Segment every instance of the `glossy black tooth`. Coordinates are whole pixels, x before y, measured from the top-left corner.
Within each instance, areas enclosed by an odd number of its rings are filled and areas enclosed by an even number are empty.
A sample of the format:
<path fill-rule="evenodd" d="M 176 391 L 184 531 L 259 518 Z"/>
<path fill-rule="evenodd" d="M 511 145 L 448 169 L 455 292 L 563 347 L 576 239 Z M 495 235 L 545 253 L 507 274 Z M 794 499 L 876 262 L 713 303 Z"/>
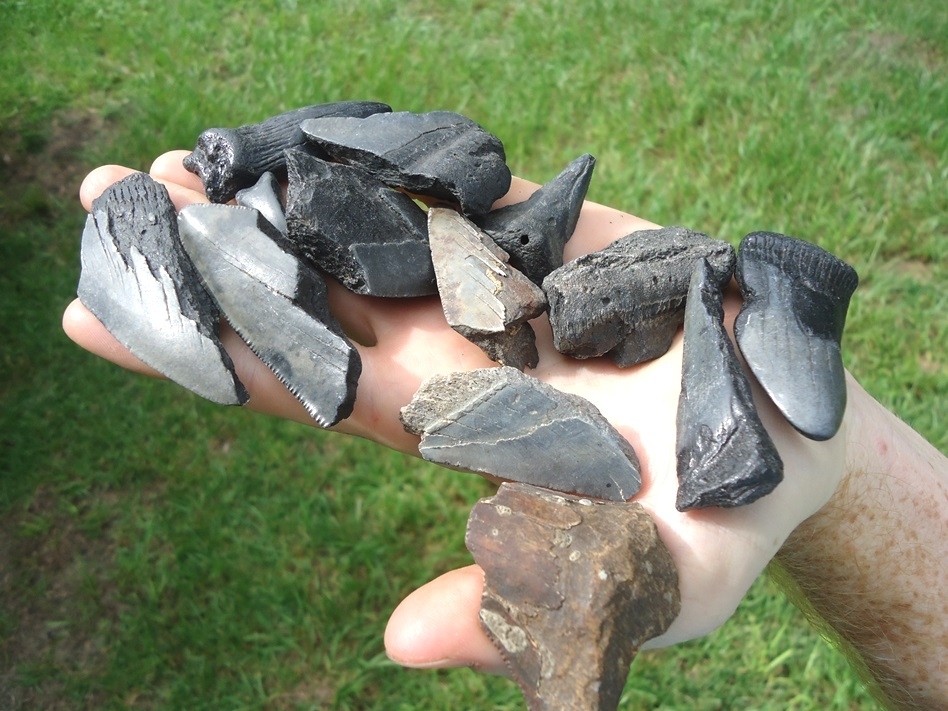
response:
<path fill-rule="evenodd" d="M 183 166 L 200 177 L 208 198 L 214 203 L 225 203 L 232 199 L 239 190 L 252 186 L 264 172 L 272 172 L 280 178 L 285 177 L 284 151 L 289 148 L 309 145 L 299 125 L 304 120 L 325 117 L 362 117 L 392 110 L 389 106 L 380 102 L 348 101 L 303 107 L 271 117 L 261 122 L 233 128 L 211 128 L 202 132 L 192 153 L 183 159 Z"/>
<path fill-rule="evenodd" d="M 758 232 L 746 236 L 739 247 L 737 277 L 744 299 L 744 305 L 735 322 L 735 333 L 738 345 L 754 376 L 789 422 L 805 436 L 819 441 L 831 438 L 840 428 L 846 405 L 846 385 L 840 347 L 849 301 L 858 283 L 858 276 L 852 267 L 823 249 L 805 241 L 774 233 Z"/>
<path fill-rule="evenodd" d="M 297 150 L 287 151 L 288 176 L 287 221 L 290 238 L 313 263 L 356 293 L 382 297 L 407 297 L 429 295 L 437 292 L 427 233 L 426 214 L 413 200 L 403 193 L 391 189 L 361 169 L 324 161 Z"/>
<path fill-rule="evenodd" d="M 136 173 L 109 187 L 94 203 L 83 233 L 81 253 L 82 269 L 77 293 L 83 304 L 99 319 L 111 334 L 137 357 L 172 380 L 201 396 L 221 404 L 244 404 L 249 396 L 235 374 L 233 363 L 218 338 L 220 312 L 203 285 L 180 242 L 175 210 L 166 188 L 145 174 Z"/>
<path fill-rule="evenodd" d="M 729 244 L 682 227 L 667 227 L 662 229 L 638 231 L 620 239 L 600 251 L 585 255 L 553 271 L 542 283 L 549 302 L 550 319 L 556 350 L 576 358 L 586 358 L 609 354 L 621 368 L 662 356 L 668 349 L 678 328 L 684 318 L 685 300 L 695 260 L 708 259 L 716 283 L 723 285 L 731 278 L 734 262 L 734 250 Z"/>
<path fill-rule="evenodd" d="M 401 418 L 406 430 L 422 437 L 418 450 L 425 459 L 454 468 L 482 473 L 503 479 L 519 481 L 559 491 L 608 500 L 625 501 L 637 493 L 641 484 L 638 461 L 633 449 L 590 402 L 580 397 L 562 392 L 513 368 L 499 367 L 432 377 L 425 381 L 409 405 L 402 409 Z"/>
<path fill-rule="evenodd" d="M 545 311 L 546 301 L 542 290 L 507 263 L 507 254 L 493 243 L 476 225 L 452 209 L 433 207 L 428 211 L 428 231 L 431 253 L 443 310 L 450 326 L 466 338 L 480 347 L 492 360 L 521 369 L 537 366 L 538 357 L 533 329 L 527 321 Z"/>
<path fill-rule="evenodd" d="M 679 578 L 671 556 L 648 513 L 639 503 L 595 502 L 526 485 L 504 483 L 495 496 L 479 501 L 470 513 L 465 541 L 475 560 L 484 569 L 484 588 L 479 616 L 481 625 L 500 651 L 532 711 L 549 711 L 565 709 L 615 709 L 629 674 L 629 667 L 642 643 L 666 631 L 680 612 Z"/>
<path fill-rule="evenodd" d="M 276 176 L 270 172 L 265 172 L 253 186 L 238 191 L 235 197 L 237 205 L 258 210 L 264 218 L 282 234 L 287 235 L 285 211 L 282 200 L 282 191 Z"/>
<path fill-rule="evenodd" d="M 539 286 L 550 272 L 563 265 L 563 253 L 565 245 L 574 232 L 592 175 L 596 158 L 586 153 L 572 162 L 554 179 L 540 188 L 525 201 L 500 208 L 474 220 L 496 243 L 510 255 L 510 263 Z"/>
<path fill-rule="evenodd" d="M 179 218 L 182 241 L 191 259 L 229 322 L 248 345 L 298 399 L 318 424 L 329 427 L 352 413 L 361 366 L 359 355 L 329 311 L 326 286 L 320 275 L 295 256 L 292 245 L 254 209 L 211 204 L 190 206 L 181 211 Z"/>
<path fill-rule="evenodd" d="M 676 505 L 680 511 L 711 506 L 732 507 L 748 504 L 771 492 L 783 479 L 783 465 L 775 446 L 760 420 L 753 402 L 749 385 L 723 324 L 722 291 L 705 260 L 701 260 L 694 271 L 688 296 L 684 327 L 682 386 L 677 415 L 677 464 L 679 487 Z"/>
<path fill-rule="evenodd" d="M 501 141 L 470 119 L 452 112 L 438 111 L 422 114 L 399 112 L 373 115 L 363 119 L 343 118 L 324 118 L 304 121 L 301 127 L 312 143 L 336 160 L 363 168 L 388 185 L 457 204 L 466 215 L 479 215 L 488 212 L 494 202 L 508 191 L 511 181 Z"/>

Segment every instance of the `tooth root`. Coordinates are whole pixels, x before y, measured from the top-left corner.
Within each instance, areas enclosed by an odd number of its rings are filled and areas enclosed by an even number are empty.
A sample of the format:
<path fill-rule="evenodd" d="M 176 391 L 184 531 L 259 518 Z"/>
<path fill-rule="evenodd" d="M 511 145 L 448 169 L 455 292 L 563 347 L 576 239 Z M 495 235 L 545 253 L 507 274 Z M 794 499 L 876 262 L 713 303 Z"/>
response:
<path fill-rule="evenodd" d="M 503 484 L 495 496 L 477 502 L 469 518 L 465 543 L 485 575 L 480 614 L 481 625 L 501 653 L 532 711 L 571 709 L 615 709 L 628 676 L 630 665 L 642 643 L 665 632 L 681 611 L 677 569 L 651 518 L 641 505 L 632 503 L 594 502 L 522 484 Z"/>
<path fill-rule="evenodd" d="M 264 172 L 272 172 L 280 178 L 285 177 L 284 149 L 306 145 L 307 141 L 300 129 L 300 123 L 305 120 L 330 116 L 350 116 L 361 117 L 392 110 L 385 104 L 374 102 L 352 101 L 318 105 L 300 108 L 271 117 L 259 123 L 233 128 L 211 128 L 202 132 L 192 153 L 184 158 L 183 166 L 201 178 L 207 196 L 213 203 L 225 203 L 234 198 L 239 190 L 252 186 Z"/>
<path fill-rule="evenodd" d="M 221 404 L 244 404 L 249 396 L 235 374 L 232 361 L 218 338 L 220 311 L 204 288 L 180 243 L 174 207 L 165 188 L 145 174 L 136 173 L 111 186 L 94 202 L 83 233 L 81 253 L 82 268 L 78 289 L 79 299 L 103 324 L 110 333 L 140 359 L 172 380 L 201 396 Z"/>
<path fill-rule="evenodd" d="M 616 501 L 626 501 L 637 493 L 641 485 L 638 460 L 633 449 L 590 402 L 580 397 L 564 393 L 513 368 L 499 367 L 432 377 L 424 382 L 409 405 L 402 409 L 401 418 L 406 431 L 421 435 L 420 452 L 425 459 L 457 469 L 472 471 L 503 479 L 520 481 L 564 492 Z"/>
<path fill-rule="evenodd" d="M 744 299 L 744 305 L 735 323 L 735 333 L 738 345 L 754 376 L 789 422 L 804 435 L 815 440 L 828 440 L 838 431 L 845 411 L 846 399 L 845 376 L 840 347 L 849 301 L 858 283 L 858 275 L 848 264 L 817 246 L 801 240 L 774 233 L 757 232 L 744 237 L 738 255 L 737 277 Z"/>
<path fill-rule="evenodd" d="M 676 506 L 681 511 L 712 506 L 733 507 L 748 504 L 771 492 L 783 478 L 783 465 L 775 446 L 760 420 L 753 403 L 749 385 L 723 324 L 722 292 L 705 261 L 701 260 L 694 271 L 688 295 L 684 327 L 682 385 L 677 418 L 677 463 L 679 486 Z"/>
<path fill-rule="evenodd" d="M 359 355 L 329 312 L 326 287 L 320 276 L 296 257 L 289 242 L 253 209 L 212 204 L 187 206 L 179 215 L 182 241 L 190 257 L 225 316 L 238 334 L 298 399 L 317 423 L 324 427 L 332 426 L 352 413 L 361 365 Z"/>
<path fill-rule="evenodd" d="M 709 261 L 716 282 L 723 285 L 731 278 L 734 262 L 734 250 L 729 244 L 682 227 L 667 227 L 663 229 L 638 231 L 618 240 L 602 250 L 580 257 L 551 272 L 542 283 L 548 299 L 554 346 L 561 353 L 580 359 L 609 354 L 621 368 L 662 356 L 667 351 L 684 317 L 684 302 L 695 260 L 704 258 Z"/>
<path fill-rule="evenodd" d="M 312 262 L 356 293 L 382 297 L 409 297 L 435 294 L 437 290 L 428 239 L 425 213 L 408 195 L 391 189 L 359 168 L 326 162 L 298 150 L 287 151 L 288 176 L 287 221 L 291 239 Z"/>
<path fill-rule="evenodd" d="M 304 121 L 301 128 L 314 145 L 338 161 L 363 168 L 385 184 L 460 205 L 466 215 L 481 215 L 489 211 L 495 201 L 507 193 L 512 180 L 501 141 L 470 119 L 452 112 L 437 111 L 421 114 L 406 112 L 380 113 L 364 118 L 321 118 Z"/>
<path fill-rule="evenodd" d="M 494 210 L 473 221 L 510 255 L 510 263 L 536 284 L 542 284 L 544 278 L 554 269 L 563 265 L 564 246 L 575 230 L 595 165 L 595 158 L 587 153 L 572 162 L 554 179 L 540 188 L 525 201 Z"/>

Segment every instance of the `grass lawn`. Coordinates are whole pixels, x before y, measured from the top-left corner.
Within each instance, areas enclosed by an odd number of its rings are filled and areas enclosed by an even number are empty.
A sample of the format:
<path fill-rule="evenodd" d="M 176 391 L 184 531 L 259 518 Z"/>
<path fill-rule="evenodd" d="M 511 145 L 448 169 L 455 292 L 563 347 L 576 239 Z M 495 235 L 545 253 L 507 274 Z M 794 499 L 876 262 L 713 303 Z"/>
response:
<path fill-rule="evenodd" d="M 34 0 L 0 2 L 0 510 L 0 709 L 522 709 L 520 693 L 511 682 L 463 670 L 407 672 L 387 660 L 381 643 L 385 620 L 401 597 L 433 576 L 470 561 L 462 539 L 469 508 L 491 488 L 477 477 L 448 472 L 360 441 L 209 404 L 168 384 L 135 377 L 83 353 L 61 334 L 59 315 L 75 293 L 83 212 L 75 197 L 82 175 L 105 161 L 147 170 L 152 157 L 170 148 L 190 148 L 202 128 L 244 124 L 304 104 L 355 98 L 382 100 L 401 110 L 451 109 L 470 116 L 502 138 L 514 173 L 543 183 L 583 151 L 599 159 L 589 197 L 665 224 L 684 224 L 735 242 L 754 229 L 775 229 L 816 241 L 853 264 L 861 274 L 844 341 L 847 365 L 872 394 L 948 453 L 948 6 L 939 3 L 843 2 L 567 2 L 368 2 Z M 622 709 L 872 709 L 877 707 L 840 656 L 818 637 L 764 576 L 729 623 L 710 637 L 636 659 Z"/>

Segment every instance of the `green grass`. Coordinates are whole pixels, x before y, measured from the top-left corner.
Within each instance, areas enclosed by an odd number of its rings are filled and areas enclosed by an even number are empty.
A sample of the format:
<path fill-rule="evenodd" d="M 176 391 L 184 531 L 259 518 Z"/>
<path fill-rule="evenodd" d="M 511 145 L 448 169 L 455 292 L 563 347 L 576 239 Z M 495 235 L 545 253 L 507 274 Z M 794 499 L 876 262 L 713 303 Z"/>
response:
<path fill-rule="evenodd" d="M 0 2 L 0 140 L 0 489 L 0 708 L 285 709 L 522 708 L 519 692 L 510 682 L 465 671 L 403 671 L 386 660 L 381 640 L 387 614 L 407 592 L 436 574 L 469 561 L 462 537 L 468 509 L 489 487 L 475 477 L 446 472 L 365 443 L 205 403 L 167 384 L 136 378 L 81 352 L 61 335 L 59 315 L 76 290 L 82 212 L 74 197 L 83 174 L 103 161 L 143 168 L 162 150 L 189 146 L 207 125 L 240 125 L 304 103 L 354 98 L 378 99 L 407 110 L 453 109 L 471 116 L 502 137 L 514 172 L 544 182 L 582 151 L 599 158 L 589 197 L 664 223 L 682 223 L 734 241 L 753 229 L 774 228 L 816 241 L 853 263 L 863 278 L 846 327 L 846 362 L 871 392 L 942 449 L 948 452 L 948 288 L 948 190 L 948 11 L 938 3 L 830 2 L 479 2 L 120 2 Z M 729 624 L 705 639 L 638 658 L 623 699 L 625 709 L 868 709 L 876 707 L 843 662 L 762 577 Z"/>

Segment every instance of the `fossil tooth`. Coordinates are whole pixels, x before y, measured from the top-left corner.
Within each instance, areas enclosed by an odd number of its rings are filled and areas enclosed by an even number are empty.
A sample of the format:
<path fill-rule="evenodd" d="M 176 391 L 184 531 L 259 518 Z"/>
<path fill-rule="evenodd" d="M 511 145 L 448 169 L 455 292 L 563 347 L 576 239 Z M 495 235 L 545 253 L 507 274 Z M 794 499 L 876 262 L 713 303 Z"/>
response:
<path fill-rule="evenodd" d="M 222 404 L 244 404 L 249 396 L 236 375 L 232 361 L 218 338 L 220 312 L 201 282 L 180 242 L 175 211 L 166 188 L 145 174 L 136 173 L 111 186 L 94 202 L 83 233 L 81 253 L 82 269 L 78 287 L 78 297 L 113 335 L 136 356 L 172 380 L 207 399 Z"/>
<path fill-rule="evenodd" d="M 270 171 L 282 178 L 285 174 L 284 150 L 291 147 L 304 146 L 307 142 L 299 127 L 303 120 L 330 116 L 361 117 L 392 110 L 387 104 L 365 101 L 347 101 L 303 107 L 271 117 L 261 122 L 233 128 L 211 128 L 202 132 L 192 153 L 184 158 L 183 166 L 200 177 L 208 198 L 214 203 L 223 203 L 232 199 L 238 190 L 252 186 L 264 172 Z"/>
<path fill-rule="evenodd" d="M 595 165 L 595 158 L 586 153 L 572 162 L 554 179 L 540 188 L 528 200 L 491 211 L 473 221 L 510 255 L 510 263 L 536 284 L 542 284 L 544 278 L 554 269 L 563 265 L 563 253 L 565 245 L 575 229 Z"/>
<path fill-rule="evenodd" d="M 613 428 L 592 403 L 578 396 L 562 392 L 513 368 L 499 367 L 431 377 L 424 382 L 409 405 L 401 410 L 401 420 L 407 431 L 421 435 L 420 453 L 427 460 L 454 468 L 601 499 L 624 501 L 636 494 L 641 484 L 638 460 L 630 444 Z"/>
<path fill-rule="evenodd" d="M 695 259 L 704 258 L 709 261 L 715 281 L 722 285 L 730 279 L 734 263 L 734 249 L 728 244 L 682 227 L 667 227 L 662 229 L 638 231 L 620 239 L 600 251 L 585 255 L 553 271 L 542 283 L 548 299 L 555 349 L 576 358 L 596 357 L 608 353 L 619 366 L 624 367 L 659 357 L 668 350 L 678 327 L 683 322 L 685 300 Z"/>
<path fill-rule="evenodd" d="M 254 209 L 223 205 L 205 204 L 188 206 L 181 211 L 179 218 L 182 242 L 210 291 L 234 329 L 298 399 L 318 424 L 328 428 L 351 414 L 361 367 L 360 357 L 328 310 L 326 286 L 320 275 L 294 255 L 292 245 Z"/>
<path fill-rule="evenodd" d="M 665 632 L 681 610 L 676 567 L 650 516 L 639 503 L 594 502 L 522 484 L 503 484 L 495 496 L 477 502 L 469 518 L 465 544 L 486 574 L 480 613 L 481 625 L 504 657 L 531 711 L 570 709 L 611 711 L 617 707 L 632 661 L 642 643 Z"/>
<path fill-rule="evenodd" d="M 256 209 L 272 225 L 284 235 L 288 234 L 284 207 L 282 200 L 282 191 L 276 176 L 270 172 L 265 172 L 253 186 L 238 191 L 235 196 L 237 205 Z"/>
<path fill-rule="evenodd" d="M 416 193 L 459 204 L 466 215 L 479 215 L 489 211 L 494 201 L 506 194 L 512 180 L 501 141 L 470 119 L 452 112 L 437 111 L 423 114 L 404 112 L 377 114 L 364 118 L 323 118 L 304 121 L 301 126 L 308 139 L 336 160 L 364 168 L 384 183 Z"/>
<path fill-rule="evenodd" d="M 853 267 L 812 243 L 775 233 L 757 232 L 746 236 L 739 248 L 737 275 L 745 303 L 735 322 L 735 333 L 738 345 L 754 376 L 789 422 L 804 435 L 815 440 L 828 440 L 838 431 L 846 406 L 846 386 L 840 346 L 850 298 L 858 283 L 858 277 Z"/>
<path fill-rule="evenodd" d="M 291 238 L 313 262 L 354 292 L 383 297 L 408 297 L 435 294 L 437 290 L 428 239 L 425 212 L 407 195 L 389 188 L 359 168 L 326 162 L 298 150 L 287 151 L 289 183 L 287 198 L 287 221 Z"/>
<path fill-rule="evenodd" d="M 679 487 L 676 505 L 680 511 L 711 506 L 732 507 L 748 504 L 771 492 L 783 479 L 783 464 L 773 443 L 760 420 L 753 402 L 749 385 L 723 324 L 722 289 L 703 258 L 695 268 L 688 295 L 684 327 L 682 386 L 677 415 L 677 463 Z"/>
<path fill-rule="evenodd" d="M 507 263 L 507 254 L 474 224 L 452 209 L 433 207 L 428 211 L 428 232 L 431 252 L 443 309 L 450 326 L 484 350 L 494 361 L 520 369 L 537 366 L 538 360 L 534 331 L 527 321 L 545 311 L 546 301 L 543 292 L 525 276 Z"/>

